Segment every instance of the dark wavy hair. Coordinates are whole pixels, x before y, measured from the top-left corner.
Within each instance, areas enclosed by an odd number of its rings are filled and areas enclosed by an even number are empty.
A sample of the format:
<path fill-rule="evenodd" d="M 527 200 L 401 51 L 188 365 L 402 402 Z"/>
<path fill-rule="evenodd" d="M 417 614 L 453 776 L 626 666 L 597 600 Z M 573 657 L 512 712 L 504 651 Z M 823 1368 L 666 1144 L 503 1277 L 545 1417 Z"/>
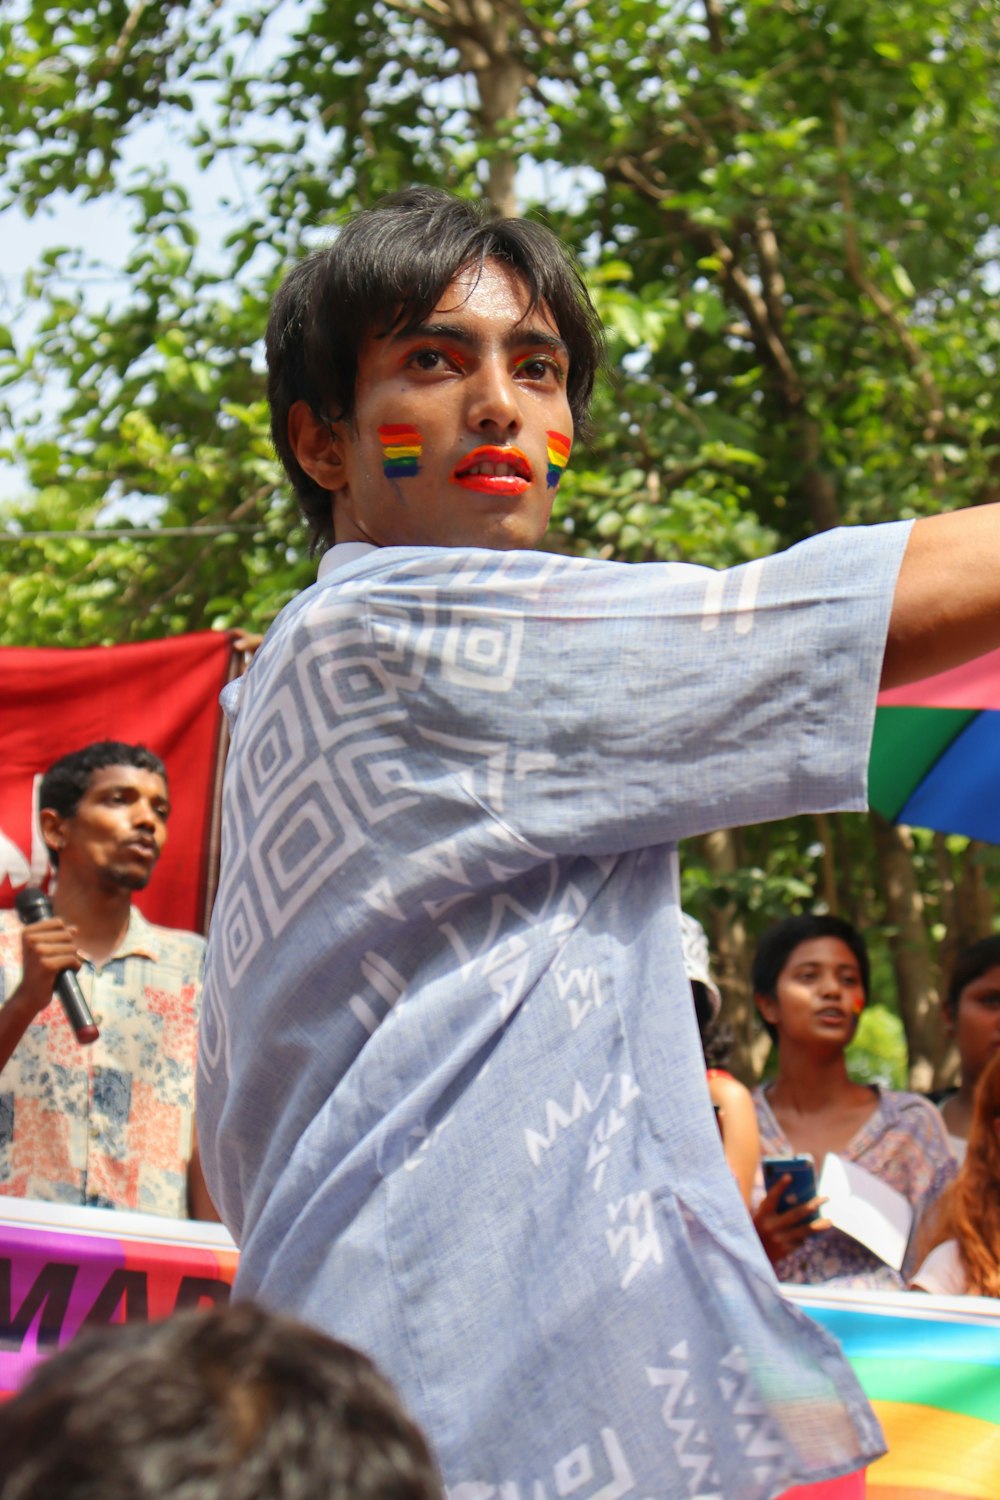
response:
<path fill-rule="evenodd" d="M 831 915 L 805 914 L 784 919 L 766 930 L 759 941 L 751 969 L 751 976 L 754 994 L 776 1000 L 779 977 L 794 949 L 802 943 L 819 938 L 830 937 L 841 940 L 849 948 L 858 964 L 866 1005 L 870 986 L 870 966 L 866 945 L 860 933 L 847 920 Z M 778 1044 L 777 1028 L 761 1016 L 761 1022 L 774 1044 Z"/>
<path fill-rule="evenodd" d="M 428 1445 L 387 1381 L 365 1355 L 299 1323 L 246 1303 L 219 1310 L 182 1312 L 162 1322 L 116 1324 L 81 1337 L 36 1367 L 20 1392 L 0 1407 L 0 1497 L 4 1500 L 94 1500 L 349 1500 L 441 1500 L 441 1485 Z"/>
<path fill-rule="evenodd" d="M 942 1005 L 952 1018 L 956 1017 L 963 990 L 990 969 L 1000 964 L 1000 935 L 994 935 L 980 940 L 961 951 L 955 961 Z"/>
<path fill-rule="evenodd" d="M 39 788 L 39 809 L 53 809 L 62 817 L 73 817 L 96 771 L 116 766 L 129 766 L 159 775 L 167 782 L 166 768 L 162 760 L 145 746 L 109 740 L 92 743 L 57 760 L 44 774 Z M 49 856 L 53 866 L 58 866 L 58 851 L 49 846 Z"/>
<path fill-rule="evenodd" d="M 390 195 L 348 221 L 331 245 L 308 256 L 289 272 L 272 302 L 266 338 L 272 440 L 301 504 L 313 550 L 333 543 L 331 495 L 305 473 L 292 451 L 287 432 L 290 407 L 303 399 L 320 420 L 347 421 L 353 416 L 359 351 L 365 338 L 413 329 L 425 319 L 458 273 L 496 259 L 510 266 L 525 282 L 531 312 L 544 303 L 569 351 L 567 396 L 577 431 L 584 434 L 595 377 L 604 353 L 602 327 L 575 262 L 553 232 L 533 221 L 499 216 L 486 205 L 461 199 L 441 190 L 418 187 Z"/>

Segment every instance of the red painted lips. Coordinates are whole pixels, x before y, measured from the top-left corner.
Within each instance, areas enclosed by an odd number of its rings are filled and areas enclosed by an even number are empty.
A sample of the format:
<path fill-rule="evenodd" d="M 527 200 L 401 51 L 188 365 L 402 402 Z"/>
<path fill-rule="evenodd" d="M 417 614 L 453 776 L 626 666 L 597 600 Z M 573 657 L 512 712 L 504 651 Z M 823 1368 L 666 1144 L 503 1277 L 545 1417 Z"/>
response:
<path fill-rule="evenodd" d="M 484 445 L 473 450 L 455 466 L 450 480 L 461 487 L 483 493 L 499 495 L 517 495 L 527 490 L 532 478 L 532 468 L 528 457 L 518 448 L 511 446 Z"/>

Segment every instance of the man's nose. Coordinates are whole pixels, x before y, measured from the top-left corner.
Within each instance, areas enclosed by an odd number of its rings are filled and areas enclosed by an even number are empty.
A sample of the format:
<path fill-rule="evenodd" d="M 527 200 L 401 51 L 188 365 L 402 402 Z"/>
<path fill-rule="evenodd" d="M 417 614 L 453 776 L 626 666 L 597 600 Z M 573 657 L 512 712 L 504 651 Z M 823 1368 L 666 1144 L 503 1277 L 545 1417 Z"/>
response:
<path fill-rule="evenodd" d="M 477 432 L 498 432 L 513 434 L 520 430 L 522 422 L 519 394 L 512 374 L 502 359 L 485 359 L 470 381 L 467 418 L 470 429 Z"/>

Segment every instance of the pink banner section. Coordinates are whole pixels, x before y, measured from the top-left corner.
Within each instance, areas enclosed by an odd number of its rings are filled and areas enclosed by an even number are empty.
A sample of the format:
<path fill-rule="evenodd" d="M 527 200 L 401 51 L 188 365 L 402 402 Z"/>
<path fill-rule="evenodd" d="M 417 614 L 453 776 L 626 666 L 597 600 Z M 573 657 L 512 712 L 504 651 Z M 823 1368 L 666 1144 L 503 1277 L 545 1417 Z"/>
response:
<path fill-rule="evenodd" d="M 865 1500 L 866 1491 L 865 1474 L 861 1472 L 838 1479 L 826 1481 L 806 1486 L 799 1486 L 784 1493 L 778 1500 Z"/>
<path fill-rule="evenodd" d="M 222 1226 L 159 1219 L 152 1216 L 3 1199 L 0 1222 L 0 1398 L 16 1390 L 34 1364 L 87 1329 L 115 1322 L 162 1318 L 179 1309 L 227 1301 L 238 1258 L 234 1244 Z"/>
<path fill-rule="evenodd" d="M 949 708 L 969 710 L 1000 710 L 1000 649 L 951 670 L 879 694 L 878 706 Z"/>

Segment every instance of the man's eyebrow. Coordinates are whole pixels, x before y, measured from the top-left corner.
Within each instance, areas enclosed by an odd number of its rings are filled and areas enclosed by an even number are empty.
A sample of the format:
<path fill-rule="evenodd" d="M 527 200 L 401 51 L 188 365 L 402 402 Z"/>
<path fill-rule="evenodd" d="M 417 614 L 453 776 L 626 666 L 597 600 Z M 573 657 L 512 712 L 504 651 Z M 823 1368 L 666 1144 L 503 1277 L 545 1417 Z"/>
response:
<path fill-rule="evenodd" d="M 142 795 L 141 790 L 131 781 L 107 782 L 100 790 L 99 795 L 105 795 L 127 793 L 137 798 Z M 164 793 L 149 799 L 164 806 L 169 810 L 171 806 L 169 793 Z"/>
<path fill-rule="evenodd" d="M 390 335 L 390 342 L 396 343 L 423 338 L 430 338 L 450 342 L 461 347 L 471 348 L 480 342 L 479 338 L 463 326 L 439 322 L 429 322 L 413 325 L 397 330 Z M 502 341 L 507 349 L 518 349 L 530 346 L 543 348 L 569 358 L 569 349 L 565 342 L 549 330 L 523 323 L 513 325 Z"/>

